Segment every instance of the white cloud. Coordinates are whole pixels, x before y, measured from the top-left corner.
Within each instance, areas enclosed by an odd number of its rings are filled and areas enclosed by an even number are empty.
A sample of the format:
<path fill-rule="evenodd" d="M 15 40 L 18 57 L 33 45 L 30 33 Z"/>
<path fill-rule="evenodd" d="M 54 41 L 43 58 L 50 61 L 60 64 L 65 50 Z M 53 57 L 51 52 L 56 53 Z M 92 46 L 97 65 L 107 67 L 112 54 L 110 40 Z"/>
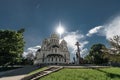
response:
<path fill-rule="evenodd" d="M 69 47 L 70 48 L 75 49 L 76 48 L 75 43 L 84 37 L 84 35 L 80 34 L 79 35 L 77 30 L 76 32 L 68 32 L 64 37 L 64 41 L 65 39 L 67 43 Z"/>
<path fill-rule="evenodd" d="M 85 40 L 85 36 L 84 35 L 79 33 L 79 31 L 74 31 L 76 32 L 67 32 L 64 37 L 64 41 L 65 39 L 68 45 L 68 47 L 71 53 L 74 54 L 76 53 L 76 47 L 75 43 L 78 41 L 80 44 L 81 54 L 85 54 L 83 53 L 84 51 L 83 52 L 84 49 L 87 50 L 87 49 L 84 48 L 86 44 L 88 44 L 88 41 Z"/>
<path fill-rule="evenodd" d="M 120 16 L 118 16 L 116 17 L 107 23 L 103 24 L 105 25 L 94 27 L 93 29 L 89 30 L 88 34 L 85 34 L 90 37 L 91 36 L 94 34 L 100 33 L 99 34 L 106 37 L 106 39 L 109 39 L 116 35 L 120 35 Z"/>
<path fill-rule="evenodd" d="M 39 49 L 41 46 L 36 46 L 28 48 L 28 51 L 33 51 L 33 52 Z"/>
<path fill-rule="evenodd" d="M 90 37 L 91 36 L 96 33 L 97 33 L 104 27 L 102 26 L 98 26 L 96 27 L 95 27 L 90 30 L 89 31 L 86 35 Z"/>
<path fill-rule="evenodd" d="M 120 16 L 115 17 L 112 21 L 111 21 L 105 25 L 103 26 L 105 26 L 104 31 L 104 35 L 105 35 L 107 39 L 111 38 L 116 35 L 120 35 Z"/>
<path fill-rule="evenodd" d="M 30 47 L 28 48 L 27 51 L 24 52 L 23 55 L 25 58 L 27 54 L 28 56 L 29 53 L 33 53 L 31 54 L 35 55 L 35 52 L 42 47 L 40 46 L 36 45 L 38 46 Z"/>
<path fill-rule="evenodd" d="M 89 52 L 87 48 L 83 48 L 85 49 L 82 49 L 81 53 L 81 57 L 84 57 L 89 54 Z"/>

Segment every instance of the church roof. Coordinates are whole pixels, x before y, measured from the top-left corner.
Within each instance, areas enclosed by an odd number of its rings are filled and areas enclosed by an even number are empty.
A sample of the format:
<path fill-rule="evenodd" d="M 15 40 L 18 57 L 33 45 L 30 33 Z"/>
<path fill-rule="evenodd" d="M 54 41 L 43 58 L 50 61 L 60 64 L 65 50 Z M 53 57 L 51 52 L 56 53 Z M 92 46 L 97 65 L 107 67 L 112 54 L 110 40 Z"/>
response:
<path fill-rule="evenodd" d="M 51 34 L 51 38 L 59 38 L 59 37 L 56 33 L 52 33 L 54 34 Z"/>

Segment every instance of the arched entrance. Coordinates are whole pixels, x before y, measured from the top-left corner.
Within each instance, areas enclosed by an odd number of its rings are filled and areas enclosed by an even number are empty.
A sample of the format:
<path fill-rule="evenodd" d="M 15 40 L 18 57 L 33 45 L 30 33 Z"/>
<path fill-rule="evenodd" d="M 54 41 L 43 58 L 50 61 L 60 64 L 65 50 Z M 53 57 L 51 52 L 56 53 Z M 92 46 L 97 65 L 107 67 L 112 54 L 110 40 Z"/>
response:
<path fill-rule="evenodd" d="M 51 54 L 47 55 L 47 56 L 46 60 L 47 58 L 47 63 L 50 64 L 60 64 L 64 63 L 65 59 L 62 55 L 58 54 Z"/>

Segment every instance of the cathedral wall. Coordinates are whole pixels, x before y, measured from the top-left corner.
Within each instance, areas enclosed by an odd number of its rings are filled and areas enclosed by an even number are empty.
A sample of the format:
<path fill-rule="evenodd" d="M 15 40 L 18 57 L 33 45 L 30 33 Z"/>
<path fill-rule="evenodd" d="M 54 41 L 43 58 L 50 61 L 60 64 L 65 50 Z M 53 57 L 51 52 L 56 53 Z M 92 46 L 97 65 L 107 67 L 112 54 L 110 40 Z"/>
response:
<path fill-rule="evenodd" d="M 56 63 L 54 64 L 58 63 L 65 64 L 69 63 L 70 59 L 70 55 L 67 47 L 67 44 L 64 39 L 61 43 L 59 43 L 59 39 L 57 35 L 56 34 L 52 34 L 54 35 L 51 35 L 51 37 L 47 39 L 45 39 L 42 43 L 41 51 L 37 52 L 35 63 L 37 64 L 41 64 L 46 63 L 44 64 L 49 64 L 54 63 L 52 64 Z"/>

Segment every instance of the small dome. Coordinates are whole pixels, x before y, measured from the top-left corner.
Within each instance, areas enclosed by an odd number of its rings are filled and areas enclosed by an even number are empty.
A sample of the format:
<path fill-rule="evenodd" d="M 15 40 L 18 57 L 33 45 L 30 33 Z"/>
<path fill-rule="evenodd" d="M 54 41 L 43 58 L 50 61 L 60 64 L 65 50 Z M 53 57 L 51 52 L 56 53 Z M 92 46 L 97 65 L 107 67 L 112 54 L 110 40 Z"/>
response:
<path fill-rule="evenodd" d="M 43 41 L 44 45 L 46 43 L 48 43 L 48 39 L 44 39 Z"/>
<path fill-rule="evenodd" d="M 44 41 L 48 42 L 47 41 L 49 40 L 45 38 Z"/>
<path fill-rule="evenodd" d="M 61 44 L 67 44 L 67 42 L 63 39 L 61 42 Z"/>
<path fill-rule="evenodd" d="M 59 36 L 55 33 L 54 32 L 51 36 L 51 38 L 59 38 Z"/>

